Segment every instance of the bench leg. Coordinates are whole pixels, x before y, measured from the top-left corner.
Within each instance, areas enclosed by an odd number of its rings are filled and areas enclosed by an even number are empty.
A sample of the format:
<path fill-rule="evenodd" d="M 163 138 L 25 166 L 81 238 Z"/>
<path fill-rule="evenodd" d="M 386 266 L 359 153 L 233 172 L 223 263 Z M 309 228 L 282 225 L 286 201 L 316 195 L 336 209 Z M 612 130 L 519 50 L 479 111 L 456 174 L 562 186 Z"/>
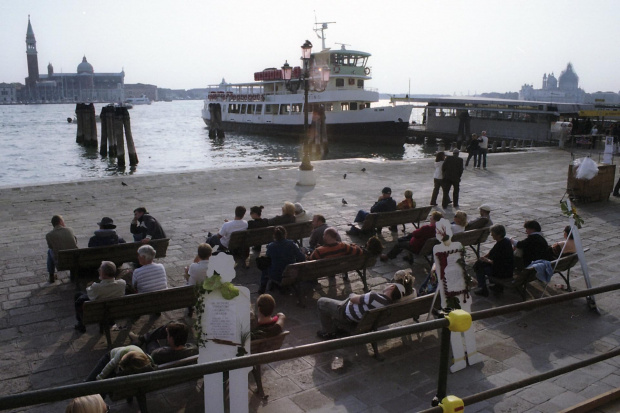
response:
<path fill-rule="evenodd" d="M 295 282 L 297 283 L 293 283 L 291 287 L 293 290 L 298 302 L 298 306 L 305 308 L 306 307 L 304 298 L 301 286 L 299 282 Z"/>
<path fill-rule="evenodd" d="M 148 413 L 148 409 L 146 399 L 146 395 L 144 394 L 140 394 L 136 396 L 136 397 L 140 411 L 140 413 Z"/>
<path fill-rule="evenodd" d="M 379 352 L 377 342 L 372 342 L 371 344 L 374 354 L 374 358 L 379 361 L 384 361 L 385 359 Z"/>
<path fill-rule="evenodd" d="M 252 369 L 252 373 L 256 383 L 257 388 L 256 392 L 259 396 L 261 399 L 266 400 L 268 397 L 268 395 L 265 395 L 262 383 L 261 366 L 262 365 L 255 365 Z"/>
<path fill-rule="evenodd" d="M 110 325 L 108 321 L 104 321 L 104 323 L 100 323 L 100 331 L 101 333 L 102 329 L 105 334 L 107 342 L 108 348 L 111 349 L 112 347 L 112 343 L 110 329 Z"/>

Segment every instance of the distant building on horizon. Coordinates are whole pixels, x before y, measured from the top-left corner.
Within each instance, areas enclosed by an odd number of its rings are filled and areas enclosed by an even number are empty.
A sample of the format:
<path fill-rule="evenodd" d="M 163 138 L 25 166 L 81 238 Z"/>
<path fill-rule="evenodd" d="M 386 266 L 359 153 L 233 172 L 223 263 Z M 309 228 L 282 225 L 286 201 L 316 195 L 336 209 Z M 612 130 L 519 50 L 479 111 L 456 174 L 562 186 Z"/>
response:
<path fill-rule="evenodd" d="M 527 84 L 523 85 L 519 93 L 519 100 L 566 103 L 584 103 L 586 99 L 586 92 L 578 86 L 579 78 L 575 72 L 571 63 L 569 62 L 565 70 L 564 69 L 557 80 L 553 72 L 548 75 L 545 73 L 542 79 L 542 89 L 534 89 L 533 85 Z"/>
<path fill-rule="evenodd" d="M 84 55 L 82 62 L 78 64 L 76 73 L 55 73 L 51 61 L 47 67 L 47 74 L 40 74 L 39 69 L 35 35 L 28 15 L 28 24 L 26 37 L 28 76 L 25 80 L 25 86 L 21 91 L 21 100 L 29 102 L 119 102 L 124 98 L 124 70 L 118 73 L 95 73 L 93 68 Z"/>

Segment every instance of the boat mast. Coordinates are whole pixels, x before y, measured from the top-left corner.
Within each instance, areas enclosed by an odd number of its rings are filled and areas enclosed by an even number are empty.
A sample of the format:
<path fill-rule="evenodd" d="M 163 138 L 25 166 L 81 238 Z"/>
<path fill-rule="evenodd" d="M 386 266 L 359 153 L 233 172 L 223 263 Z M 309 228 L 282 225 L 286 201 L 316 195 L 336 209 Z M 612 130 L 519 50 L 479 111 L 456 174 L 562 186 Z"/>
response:
<path fill-rule="evenodd" d="M 325 39 L 324 30 L 328 29 L 328 24 L 334 24 L 337 22 L 325 22 L 319 23 L 315 21 L 315 26 L 314 30 L 317 34 L 318 38 L 322 40 L 322 50 L 326 49 L 325 43 Z"/>

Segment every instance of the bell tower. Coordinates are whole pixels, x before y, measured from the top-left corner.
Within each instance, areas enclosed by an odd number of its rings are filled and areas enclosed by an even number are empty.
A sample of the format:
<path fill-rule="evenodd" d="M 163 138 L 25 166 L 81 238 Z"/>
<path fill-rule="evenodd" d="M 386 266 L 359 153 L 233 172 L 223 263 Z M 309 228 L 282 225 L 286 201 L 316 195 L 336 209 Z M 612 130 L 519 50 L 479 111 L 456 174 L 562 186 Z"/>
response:
<path fill-rule="evenodd" d="M 30 20 L 30 16 L 28 16 L 28 23 L 26 41 L 27 48 L 26 52 L 27 56 L 28 76 L 26 79 L 26 86 L 30 87 L 34 87 L 39 79 L 38 59 L 37 54 L 36 45 L 36 41 L 34 33 L 31 24 Z"/>

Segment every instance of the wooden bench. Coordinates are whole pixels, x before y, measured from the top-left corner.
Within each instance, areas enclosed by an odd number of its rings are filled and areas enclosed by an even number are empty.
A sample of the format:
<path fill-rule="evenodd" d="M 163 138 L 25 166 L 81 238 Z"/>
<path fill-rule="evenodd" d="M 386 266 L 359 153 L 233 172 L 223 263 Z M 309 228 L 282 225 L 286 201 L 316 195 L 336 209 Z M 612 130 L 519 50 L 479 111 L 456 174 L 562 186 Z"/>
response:
<path fill-rule="evenodd" d="M 488 240 L 490 232 L 490 228 L 480 228 L 482 229 L 477 229 L 454 234 L 452 237 L 452 242 L 460 242 L 465 247 L 470 246 L 478 259 L 480 256 L 480 245 Z M 419 257 L 423 257 L 431 268 L 434 261 L 433 256 L 433 248 L 440 243 L 435 237 L 427 240 L 418 254 Z"/>
<path fill-rule="evenodd" d="M 79 276 L 81 270 L 90 270 L 98 268 L 102 261 L 112 261 L 118 266 L 128 262 L 138 262 L 137 255 L 137 249 L 146 244 L 139 242 L 128 243 L 97 247 L 62 250 L 58 251 L 58 261 L 56 265 L 58 270 L 69 270 L 71 275 L 71 279 L 74 280 Z M 150 240 L 149 244 L 156 250 L 156 258 L 165 257 L 169 243 L 169 239 Z"/>
<path fill-rule="evenodd" d="M 377 257 L 365 254 L 358 256 L 341 256 L 310 261 L 301 262 L 288 265 L 284 271 L 281 286 L 292 286 L 298 300 L 299 305 L 304 306 L 304 301 L 302 291 L 300 284 L 305 281 L 315 282 L 320 278 L 342 274 L 346 274 L 351 271 L 356 271 L 362 280 L 363 284 L 364 292 L 368 292 L 368 286 L 366 276 L 366 268 L 374 266 Z"/>
<path fill-rule="evenodd" d="M 275 226 L 269 226 L 267 227 L 259 228 L 233 232 L 230 238 L 228 250 L 233 251 L 241 249 L 246 250 L 253 246 L 268 244 L 274 240 L 273 235 Z M 311 221 L 282 225 L 287 231 L 287 238 L 296 241 L 301 248 L 303 239 L 309 237 L 313 229 Z"/>
<path fill-rule="evenodd" d="M 98 323 L 100 326 L 100 330 L 104 332 L 106 336 L 108 347 L 111 348 L 112 344 L 110 333 L 110 326 L 116 319 L 131 318 L 194 306 L 197 299 L 197 291 L 195 286 L 184 286 L 146 293 L 127 295 L 122 297 L 110 299 L 89 301 L 84 303 L 83 312 L 83 324 L 93 324 Z"/>
<path fill-rule="evenodd" d="M 429 313 L 433 302 L 434 294 L 430 294 L 419 297 L 405 297 L 390 305 L 381 308 L 373 309 L 365 313 L 359 323 L 353 323 L 341 324 L 337 327 L 352 335 L 362 334 L 375 331 L 381 327 L 411 319 L 415 322 L 418 322 L 420 315 Z M 371 343 L 375 358 L 381 361 L 377 343 Z M 435 308 L 440 308 L 440 301 L 438 298 L 435 302 Z"/>
<path fill-rule="evenodd" d="M 426 220 L 433 206 L 426 206 L 417 208 L 393 211 L 391 212 L 369 213 L 366 217 L 360 228 L 362 232 L 368 233 L 373 231 L 378 228 L 395 226 L 401 224 L 412 223 L 415 228 L 419 228 L 420 222 Z"/>
<path fill-rule="evenodd" d="M 521 273 L 513 276 L 513 278 L 501 278 L 489 277 L 489 280 L 494 283 L 506 287 L 515 289 L 525 302 L 527 298 L 527 284 L 538 279 L 536 275 L 536 271 L 532 268 L 525 268 Z M 570 285 L 570 269 L 576 265 L 579 261 L 578 255 L 574 253 L 550 262 L 551 268 L 554 269 L 554 274 L 559 274 L 567 285 L 567 291 L 572 291 L 572 287 Z"/>
<path fill-rule="evenodd" d="M 135 395 L 142 413 L 148 413 L 146 401 L 146 394 L 164 388 L 170 387 L 171 383 L 163 383 L 159 384 L 151 383 L 146 383 L 146 387 L 134 388 L 128 388 L 115 392 L 110 395 L 113 401 L 125 399 L 129 400 Z M 284 331 L 276 336 L 255 340 L 251 340 L 250 349 L 250 353 L 255 354 L 278 350 L 280 349 L 289 331 Z M 200 356 L 194 355 L 180 360 L 158 365 L 156 370 L 163 370 L 197 364 Z M 257 387 L 256 393 L 263 399 L 267 399 L 269 395 L 265 395 L 262 383 L 261 369 L 261 365 L 255 365 L 252 369 L 252 373 L 256 383 Z"/>

